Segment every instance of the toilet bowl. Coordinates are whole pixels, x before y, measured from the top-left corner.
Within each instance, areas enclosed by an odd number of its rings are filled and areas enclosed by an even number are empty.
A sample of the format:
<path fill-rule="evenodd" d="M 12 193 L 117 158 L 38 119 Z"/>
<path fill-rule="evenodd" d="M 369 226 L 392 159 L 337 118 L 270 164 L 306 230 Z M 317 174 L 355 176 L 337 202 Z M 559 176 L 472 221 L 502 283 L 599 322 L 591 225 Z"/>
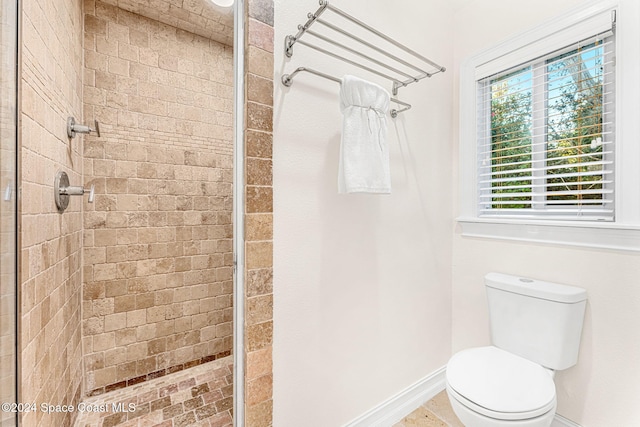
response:
<path fill-rule="evenodd" d="M 451 359 L 447 367 L 447 382 L 446 389 L 453 410 L 466 427 L 549 427 L 554 417 L 557 403 L 552 371 L 523 358 L 492 346 L 466 350 L 458 353 Z"/>
<path fill-rule="evenodd" d="M 491 345 L 463 350 L 455 354 L 448 363 L 446 373 L 446 389 L 453 410 L 466 427 L 549 427 L 555 416 L 557 404 L 555 385 L 553 380 L 555 370 L 567 369 L 577 363 L 578 353 L 586 302 L 586 291 L 580 288 L 490 272 L 485 278 L 491 331 Z"/>
<path fill-rule="evenodd" d="M 546 413 L 536 417 L 523 419 L 511 420 L 504 420 L 490 417 L 490 416 L 474 411 L 464 404 L 460 403 L 452 394 L 448 385 L 447 387 L 447 393 L 449 397 L 452 409 L 460 421 L 467 427 L 549 427 L 553 421 L 555 415 L 556 405 L 554 404 L 551 410 Z"/>

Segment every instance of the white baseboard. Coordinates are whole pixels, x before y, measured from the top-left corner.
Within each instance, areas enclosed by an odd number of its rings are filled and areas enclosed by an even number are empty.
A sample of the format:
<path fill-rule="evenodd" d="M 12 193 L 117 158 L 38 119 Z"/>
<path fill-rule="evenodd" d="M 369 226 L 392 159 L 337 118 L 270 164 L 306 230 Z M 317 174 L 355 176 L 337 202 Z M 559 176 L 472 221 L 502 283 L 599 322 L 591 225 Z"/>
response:
<path fill-rule="evenodd" d="M 440 392 L 445 389 L 446 383 L 446 376 L 445 378 L 446 367 L 442 367 L 395 395 L 378 405 L 359 417 L 346 424 L 344 427 L 389 427 L 398 422 L 426 402 L 433 398 Z"/>
<path fill-rule="evenodd" d="M 550 427 L 582 427 L 572 421 L 565 418 L 557 414 L 556 414 L 554 419 Z"/>
<path fill-rule="evenodd" d="M 446 366 L 444 366 L 378 405 L 357 418 L 344 425 L 344 427 L 390 427 L 401 420 L 420 406 L 434 397 L 446 388 Z M 581 426 L 557 414 L 556 415 L 550 427 L 581 427 Z"/>

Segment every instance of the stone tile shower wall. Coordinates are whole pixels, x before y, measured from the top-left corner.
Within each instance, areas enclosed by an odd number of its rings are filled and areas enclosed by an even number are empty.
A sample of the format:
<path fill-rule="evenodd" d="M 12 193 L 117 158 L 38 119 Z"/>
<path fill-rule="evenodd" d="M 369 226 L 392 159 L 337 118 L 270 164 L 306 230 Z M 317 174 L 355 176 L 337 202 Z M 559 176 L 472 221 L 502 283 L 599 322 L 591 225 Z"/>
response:
<path fill-rule="evenodd" d="M 85 137 L 84 154 L 85 185 L 95 185 L 95 204 L 84 204 L 84 246 L 83 339 L 86 394 L 97 394 L 156 377 L 230 353 L 232 349 L 232 149 L 233 49 L 212 40 L 98 1 L 85 0 L 84 18 L 85 34 L 84 116 L 86 121 L 99 120 L 102 136 Z"/>
<path fill-rule="evenodd" d="M 274 7 L 273 0 L 248 0 L 246 22 L 247 33 L 246 60 L 246 98 L 245 173 L 246 187 L 245 242 L 246 258 L 245 275 L 246 279 L 245 322 L 246 326 L 245 353 L 246 372 L 245 385 L 245 426 L 250 427 L 270 427 L 273 423 L 273 384 L 272 361 L 273 335 L 273 195 L 272 151 L 273 141 L 273 91 Z"/>
<path fill-rule="evenodd" d="M 18 401 L 40 404 L 77 405 L 81 392 L 82 362 L 81 339 L 81 303 L 82 201 L 80 197 L 73 197 L 65 214 L 58 213 L 54 202 L 53 185 L 56 172 L 61 169 L 68 173 L 71 184 L 80 186 L 82 177 L 82 148 L 79 138 L 68 140 L 66 133 L 67 116 L 82 116 L 82 1 L 22 0 L 21 5 L 21 67 L 20 144 L 19 148 L 21 192 L 19 210 L 20 290 L 19 315 L 20 387 Z M 21 414 L 21 426 L 69 426 L 76 414 L 59 412 L 50 414 L 38 411 Z"/>

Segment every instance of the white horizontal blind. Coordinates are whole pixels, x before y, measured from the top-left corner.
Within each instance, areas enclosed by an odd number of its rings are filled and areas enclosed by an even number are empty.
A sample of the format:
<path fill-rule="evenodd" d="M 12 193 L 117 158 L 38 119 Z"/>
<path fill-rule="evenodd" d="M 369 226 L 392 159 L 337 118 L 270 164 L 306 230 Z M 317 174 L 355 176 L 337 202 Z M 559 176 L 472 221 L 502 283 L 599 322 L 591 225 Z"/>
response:
<path fill-rule="evenodd" d="M 508 53 L 502 53 L 490 60 L 477 65 L 475 71 L 476 80 L 480 80 L 529 61 L 534 58 L 539 58 L 560 47 L 573 45 L 597 34 L 603 34 L 611 31 L 614 11 L 603 5 L 604 10 L 594 14 L 587 13 L 588 17 L 579 19 L 585 13 L 578 13 L 576 17 L 580 21 L 569 24 L 565 22 L 551 24 L 547 34 L 543 38 L 538 37 L 534 39 L 525 39 L 520 47 Z M 607 0 L 600 0 L 599 3 L 607 3 Z"/>
<path fill-rule="evenodd" d="M 484 216 L 507 216 L 562 219 L 614 220 L 614 169 L 615 43 L 614 36 L 601 34 L 505 71 L 478 81 L 478 150 L 479 215 Z"/>

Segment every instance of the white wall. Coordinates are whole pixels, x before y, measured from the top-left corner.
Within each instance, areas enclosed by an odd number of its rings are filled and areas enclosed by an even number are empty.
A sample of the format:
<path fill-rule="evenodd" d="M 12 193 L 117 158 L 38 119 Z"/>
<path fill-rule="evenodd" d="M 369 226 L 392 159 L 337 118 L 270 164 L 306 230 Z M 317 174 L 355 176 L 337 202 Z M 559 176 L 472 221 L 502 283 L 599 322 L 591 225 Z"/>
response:
<path fill-rule="evenodd" d="M 485 294 L 482 278 L 487 272 L 494 271 L 526 276 L 584 287 L 588 290 L 589 297 L 579 361 L 575 367 L 558 373 L 556 382 L 559 402 L 558 413 L 585 427 L 640 425 L 640 408 L 637 403 L 640 395 L 640 343 L 638 339 L 640 296 L 640 254 L 505 242 L 462 237 L 456 227 L 453 243 L 453 352 L 468 347 L 489 344 L 488 319 Z M 454 146 L 458 147 L 458 68 L 464 58 L 583 2 L 579 0 L 538 0 L 534 2 L 521 0 L 476 0 L 457 12 L 455 19 L 454 56 Z M 458 152 L 456 147 L 454 154 L 454 181 L 457 181 Z"/>
<path fill-rule="evenodd" d="M 277 0 L 275 12 L 274 188 L 274 330 L 274 426 L 341 426 L 446 364 L 451 352 L 451 282 L 452 188 L 450 184 L 452 72 L 443 73 L 401 90 L 400 98 L 413 104 L 413 109 L 388 123 L 393 193 L 389 195 L 337 195 L 338 150 L 340 138 L 339 85 L 309 74 L 300 74 L 289 89 L 279 84 L 282 73 L 304 65 L 339 77 L 348 72 L 388 86 L 387 82 L 297 45 L 293 59 L 285 59 L 281 48 L 285 35 L 296 32 L 297 25 L 306 21 L 306 13 L 319 7 L 317 0 Z M 359 0 L 331 2 L 447 67 L 452 65 L 451 5 L 448 0 L 377 2 Z"/>

